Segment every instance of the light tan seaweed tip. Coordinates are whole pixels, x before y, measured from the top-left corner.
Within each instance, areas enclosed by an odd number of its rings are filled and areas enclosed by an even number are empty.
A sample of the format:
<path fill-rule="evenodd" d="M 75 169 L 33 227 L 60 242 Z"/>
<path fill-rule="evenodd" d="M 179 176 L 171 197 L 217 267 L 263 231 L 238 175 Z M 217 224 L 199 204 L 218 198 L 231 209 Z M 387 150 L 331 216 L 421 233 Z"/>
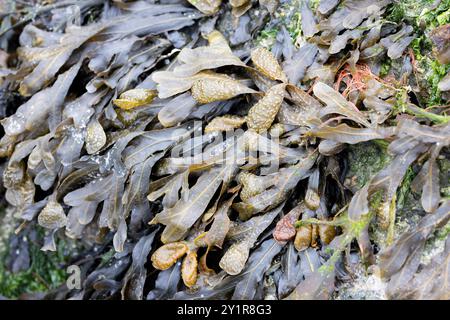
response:
<path fill-rule="evenodd" d="M 249 111 L 247 118 L 247 125 L 250 129 L 254 130 L 259 133 L 266 131 L 270 128 L 281 106 L 282 102 L 284 98 L 285 90 L 285 84 L 280 84 L 272 87 L 267 91 L 266 95 L 253 106 Z"/>
<path fill-rule="evenodd" d="M 157 91 L 148 89 L 133 89 L 122 93 L 118 99 L 113 100 L 114 105 L 118 106 L 119 108 L 127 110 L 131 109 L 151 103 L 157 95 Z"/>
<path fill-rule="evenodd" d="M 67 218 L 62 207 L 58 202 L 50 200 L 48 203 L 40 213 L 38 217 L 38 223 L 43 227 L 49 229 L 58 229 L 64 227 L 67 223 Z"/>
<path fill-rule="evenodd" d="M 251 52 L 251 59 L 254 64 L 256 69 L 261 73 L 268 78 L 272 80 L 279 80 L 283 82 L 287 82 L 288 80 L 277 60 L 270 51 L 262 47 L 259 47 Z"/>

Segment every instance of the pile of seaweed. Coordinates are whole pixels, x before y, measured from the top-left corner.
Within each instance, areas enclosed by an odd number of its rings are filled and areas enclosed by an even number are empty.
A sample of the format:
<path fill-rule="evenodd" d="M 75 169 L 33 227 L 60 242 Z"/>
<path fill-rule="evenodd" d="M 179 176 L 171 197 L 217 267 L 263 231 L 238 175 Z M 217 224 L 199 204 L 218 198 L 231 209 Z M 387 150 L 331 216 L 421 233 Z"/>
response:
<path fill-rule="evenodd" d="M 82 272 L 81 288 L 69 288 L 64 282 L 21 298 L 65 299 L 337 299 L 344 289 L 362 277 L 377 278 L 387 299 L 449 299 L 450 220 L 449 171 L 450 119 L 447 115 L 450 84 L 450 1 L 332 0 L 309 1 L 241 0 L 36 1 L 2 1 L 0 37 L 0 111 L 3 130 L 0 145 L 2 188 L 15 232 L 8 242 L 9 250 L 1 264 L 14 273 L 32 266 L 35 244 L 49 257 L 62 254 L 58 268 L 77 265 Z M 373 155 L 358 154 L 368 162 L 383 154 L 380 167 L 374 170 L 365 161 L 355 173 L 350 160 L 366 145 L 376 149 Z M 430 257 L 423 258 L 430 241 L 439 237 L 441 244 Z M 405 198 L 413 200 L 413 206 L 405 208 Z M 60 243 L 72 243 L 62 250 Z"/>

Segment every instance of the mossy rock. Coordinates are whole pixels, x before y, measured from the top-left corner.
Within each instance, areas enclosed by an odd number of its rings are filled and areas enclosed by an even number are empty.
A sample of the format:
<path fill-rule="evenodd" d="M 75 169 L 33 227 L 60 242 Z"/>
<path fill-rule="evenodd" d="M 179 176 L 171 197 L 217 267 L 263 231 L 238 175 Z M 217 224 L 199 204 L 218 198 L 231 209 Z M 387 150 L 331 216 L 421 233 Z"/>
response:
<path fill-rule="evenodd" d="M 387 153 L 384 147 L 380 146 L 373 142 L 367 142 L 365 143 L 360 143 L 355 145 L 351 145 L 347 148 L 348 152 L 347 154 L 348 170 L 346 177 L 345 184 L 351 190 L 355 192 L 364 186 L 373 176 L 387 165 L 392 158 Z"/>
<path fill-rule="evenodd" d="M 0 296 L 13 299 L 18 298 L 22 295 L 31 293 L 46 292 L 59 286 L 66 280 L 65 266 L 72 250 L 65 241 L 57 240 L 57 252 L 41 251 L 41 246 L 43 242 L 44 232 L 43 228 L 36 228 L 29 233 L 25 232 L 18 236 L 13 233 L 17 226 L 17 220 L 13 219 L 4 219 L 11 214 L 7 214 L 0 217 L 3 226 L 2 230 L 0 250 Z M 19 263 L 15 263 L 18 259 L 22 259 Z M 9 234 L 3 234 L 8 230 Z M 5 224 L 12 224 L 6 227 Z M 23 249 L 25 253 L 21 254 Z"/>

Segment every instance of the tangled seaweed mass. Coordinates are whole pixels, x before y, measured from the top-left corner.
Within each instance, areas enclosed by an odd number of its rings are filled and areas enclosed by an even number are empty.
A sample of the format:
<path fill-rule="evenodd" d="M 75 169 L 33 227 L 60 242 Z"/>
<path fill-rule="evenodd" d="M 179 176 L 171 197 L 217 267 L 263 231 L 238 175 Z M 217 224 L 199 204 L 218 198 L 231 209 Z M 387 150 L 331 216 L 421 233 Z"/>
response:
<path fill-rule="evenodd" d="M 239 0 L 37 1 L 3 1 L 0 5 L 0 113 L 3 130 L 0 142 L 2 199 L 5 210 L 2 227 L 9 223 L 14 232 L 1 231 L 4 245 L 0 270 L 0 293 L 9 297 L 63 299 L 330 299 L 359 298 L 350 292 L 361 279 L 376 279 L 382 288 L 377 297 L 393 299 L 450 299 L 450 198 L 449 179 L 450 1 L 334 0 L 306 1 Z M 83 275 L 81 289 L 68 289 L 63 276 L 41 279 L 45 286 L 18 292 L 5 289 L 5 279 L 34 267 L 38 256 L 61 257 L 53 267 L 79 266 Z M 358 172 L 354 161 L 362 161 Z"/>

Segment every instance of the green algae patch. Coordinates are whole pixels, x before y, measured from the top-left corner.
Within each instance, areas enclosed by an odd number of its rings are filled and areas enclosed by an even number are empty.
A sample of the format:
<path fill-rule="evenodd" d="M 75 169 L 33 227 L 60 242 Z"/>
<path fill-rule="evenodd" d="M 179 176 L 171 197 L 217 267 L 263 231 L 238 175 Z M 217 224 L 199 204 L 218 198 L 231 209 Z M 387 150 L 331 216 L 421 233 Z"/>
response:
<path fill-rule="evenodd" d="M 352 188 L 360 189 L 378 172 L 388 164 L 391 158 L 383 147 L 373 142 L 369 142 L 365 143 L 361 143 L 356 145 L 350 145 L 348 148 L 348 163 L 349 169 L 346 178 L 346 185 Z"/>
<path fill-rule="evenodd" d="M 435 6 L 436 1 L 432 0 L 407 0 L 405 1 L 398 1 L 391 5 L 387 10 L 386 20 L 397 23 L 406 22 L 414 27 L 416 35 L 410 46 L 414 58 L 413 62 L 416 75 L 417 84 L 419 87 L 418 94 L 420 102 L 427 107 L 438 105 L 445 103 L 442 93 L 438 88 L 438 84 L 450 70 L 450 64 L 440 64 L 432 53 L 433 45 L 429 35 L 432 30 L 440 26 L 450 23 L 450 1 L 446 0 Z"/>
<path fill-rule="evenodd" d="M 302 36 L 302 30 L 301 23 L 302 19 L 300 10 L 301 6 L 301 2 L 297 0 L 282 3 L 273 16 L 276 19 L 271 19 L 266 25 L 263 30 L 259 32 L 255 39 L 255 43 L 270 50 L 275 42 L 276 37 L 279 31 L 284 27 L 291 37 L 293 43 L 296 44 L 298 43 L 297 39 Z M 316 1 L 310 4 L 311 8 L 315 11 L 319 1 Z"/>
<path fill-rule="evenodd" d="M 8 253 L 5 251 L 0 254 L 0 295 L 13 299 L 20 297 L 22 294 L 26 294 L 42 292 L 46 292 L 57 287 L 66 281 L 66 273 L 65 268 L 66 262 L 65 249 L 66 243 L 60 239 L 57 243 L 57 252 L 45 252 L 40 250 L 40 246 L 34 243 L 30 243 L 29 249 L 30 261 L 30 265 L 29 269 L 15 273 L 10 272 L 5 265 L 6 257 Z"/>

